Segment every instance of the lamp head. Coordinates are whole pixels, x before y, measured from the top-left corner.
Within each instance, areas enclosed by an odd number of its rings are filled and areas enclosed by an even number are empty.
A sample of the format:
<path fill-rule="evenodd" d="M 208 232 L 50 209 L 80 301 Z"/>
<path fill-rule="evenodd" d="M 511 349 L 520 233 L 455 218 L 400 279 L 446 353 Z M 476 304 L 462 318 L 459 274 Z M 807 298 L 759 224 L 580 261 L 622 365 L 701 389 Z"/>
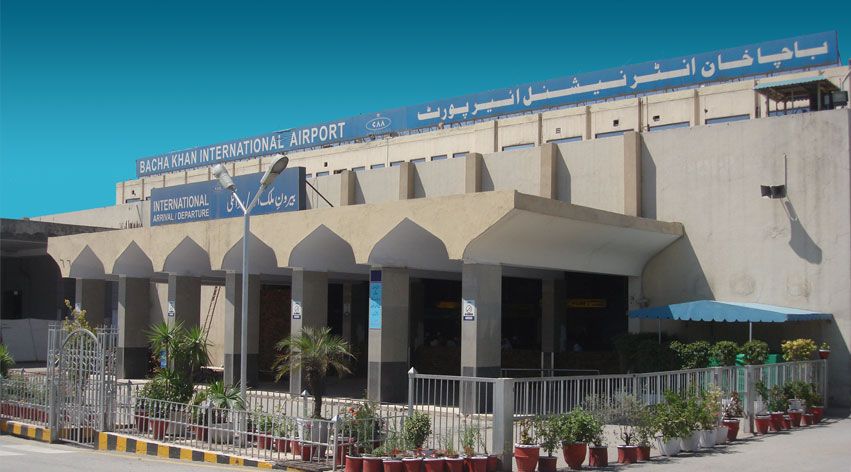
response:
<path fill-rule="evenodd" d="M 212 169 L 212 173 L 217 179 L 222 187 L 227 189 L 231 191 L 234 191 L 236 187 L 233 181 L 226 168 L 221 164 L 216 164 Z"/>
<path fill-rule="evenodd" d="M 288 164 L 288 157 L 281 155 L 266 171 L 261 179 L 261 185 L 266 186 L 270 185 L 275 179 L 279 175 L 285 170 Z"/>

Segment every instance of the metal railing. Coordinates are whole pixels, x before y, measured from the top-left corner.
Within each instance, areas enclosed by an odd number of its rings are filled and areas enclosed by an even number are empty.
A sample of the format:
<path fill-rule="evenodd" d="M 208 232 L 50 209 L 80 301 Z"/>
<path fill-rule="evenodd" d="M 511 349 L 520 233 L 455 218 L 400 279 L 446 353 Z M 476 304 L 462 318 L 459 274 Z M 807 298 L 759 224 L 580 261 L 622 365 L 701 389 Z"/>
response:
<path fill-rule="evenodd" d="M 0 377 L 0 417 L 16 420 L 44 427 L 48 427 L 49 413 L 49 397 L 50 385 L 45 375 L 33 375 L 19 376 L 14 374 L 7 378 Z"/>

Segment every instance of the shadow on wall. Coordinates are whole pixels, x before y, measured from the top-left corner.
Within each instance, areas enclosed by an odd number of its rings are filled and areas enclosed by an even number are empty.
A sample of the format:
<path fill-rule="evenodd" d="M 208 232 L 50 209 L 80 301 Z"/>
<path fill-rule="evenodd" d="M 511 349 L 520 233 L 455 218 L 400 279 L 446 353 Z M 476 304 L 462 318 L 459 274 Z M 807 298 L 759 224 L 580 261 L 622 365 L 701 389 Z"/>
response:
<path fill-rule="evenodd" d="M 657 196 L 656 167 L 652 156 L 643 139 L 641 139 L 641 179 L 642 183 L 641 190 L 641 216 L 645 218 L 657 219 L 657 210 L 656 206 Z"/>
<path fill-rule="evenodd" d="M 714 294 L 696 255 L 686 230 L 683 236 L 651 259 L 646 266 L 643 275 L 645 297 L 649 300 L 650 306 L 655 306 L 704 299 L 714 299 Z"/>
<path fill-rule="evenodd" d="M 851 378 L 848 374 L 851 369 L 851 355 L 849 351 L 847 341 L 844 337 L 836 322 L 832 321 L 824 325 L 822 332 L 822 339 L 830 344 L 831 352 L 828 362 L 829 378 L 828 384 L 829 388 L 829 408 L 841 408 L 841 413 L 847 415 L 851 409 Z"/>
<path fill-rule="evenodd" d="M 783 204 L 790 222 L 790 238 L 789 245 L 799 257 L 811 263 L 817 264 L 821 264 L 822 260 L 822 250 L 813 240 L 800 222 L 797 214 L 792 203 L 788 199 L 783 201 Z"/>

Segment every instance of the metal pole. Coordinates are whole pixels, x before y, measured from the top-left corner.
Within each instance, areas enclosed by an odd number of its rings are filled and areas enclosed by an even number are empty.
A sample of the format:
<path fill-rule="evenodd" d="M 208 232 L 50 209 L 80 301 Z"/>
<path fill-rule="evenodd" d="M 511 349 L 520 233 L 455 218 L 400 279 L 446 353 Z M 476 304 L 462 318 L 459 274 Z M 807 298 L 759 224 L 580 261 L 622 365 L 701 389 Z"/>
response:
<path fill-rule="evenodd" d="M 250 219 L 250 207 L 244 211 L 244 226 L 242 264 L 241 312 L 240 355 L 240 395 L 242 399 L 246 399 L 247 381 L 247 343 L 248 321 L 248 276 L 249 263 L 248 259 L 249 249 Z"/>
<path fill-rule="evenodd" d="M 752 341 L 753 337 L 752 336 L 752 330 L 753 326 L 752 322 L 749 322 L 749 341 Z"/>

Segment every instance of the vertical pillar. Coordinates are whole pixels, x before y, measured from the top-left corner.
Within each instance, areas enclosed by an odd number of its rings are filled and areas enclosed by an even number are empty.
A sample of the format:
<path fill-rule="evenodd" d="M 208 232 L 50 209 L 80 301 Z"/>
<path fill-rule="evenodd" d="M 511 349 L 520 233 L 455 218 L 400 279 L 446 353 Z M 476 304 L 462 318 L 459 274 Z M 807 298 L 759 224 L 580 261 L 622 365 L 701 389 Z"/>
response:
<path fill-rule="evenodd" d="M 472 152 L 465 157 L 465 193 L 476 193 L 481 191 L 481 182 L 482 154 L 473 152 Z"/>
<path fill-rule="evenodd" d="M 348 170 L 343 170 L 340 174 L 340 197 L 339 206 L 344 206 L 353 205 L 355 201 L 355 173 Z"/>
<path fill-rule="evenodd" d="M 225 279 L 225 286 L 226 302 L 225 306 L 224 349 L 224 384 L 229 385 L 237 385 L 241 379 L 240 365 L 241 355 L 241 325 L 242 319 L 241 306 L 243 294 L 241 292 L 242 274 L 235 272 L 227 272 Z M 250 274 L 248 284 L 248 303 L 247 364 L 247 384 L 256 386 L 258 369 L 259 335 L 259 322 L 260 280 L 258 274 Z"/>
<path fill-rule="evenodd" d="M 199 277 L 169 274 L 168 279 L 168 295 L 167 299 L 168 303 L 166 317 L 167 322 L 170 324 L 182 322 L 184 327 L 187 328 L 200 325 L 201 301 L 201 280 Z"/>
<path fill-rule="evenodd" d="M 117 358 L 118 374 L 119 378 L 132 379 L 144 378 L 147 373 L 148 361 L 147 337 L 145 334 L 148 328 L 148 321 L 150 310 L 150 279 L 129 277 L 120 274 L 118 284 L 118 306 L 117 310 L 118 350 Z"/>
<path fill-rule="evenodd" d="M 368 355 L 368 399 L 372 401 L 391 402 L 400 402 L 406 400 L 407 390 L 407 372 L 409 364 L 409 309 L 410 285 L 408 269 L 383 267 L 370 270 Z"/>
<path fill-rule="evenodd" d="M 292 278 L 291 327 L 291 337 L 300 335 L 304 327 L 322 327 L 327 326 L 328 312 L 328 277 L 326 272 L 307 271 L 299 268 L 294 268 Z M 302 377 L 300 369 L 291 369 L 290 374 L 290 393 L 299 394 L 302 389 Z"/>
<path fill-rule="evenodd" d="M 105 280 L 93 279 L 83 279 L 77 278 L 75 286 L 75 308 L 86 310 L 86 317 L 90 326 L 95 327 L 99 327 L 104 324 L 106 312 L 106 292 L 107 286 Z"/>
<path fill-rule="evenodd" d="M 408 162 L 402 162 L 399 167 L 399 200 L 405 200 L 414 198 L 414 165 Z"/>
<path fill-rule="evenodd" d="M 584 116 L 585 120 L 584 140 L 589 140 L 593 138 L 592 117 L 591 106 L 585 106 L 585 112 Z"/>
<path fill-rule="evenodd" d="M 501 301 L 502 268 L 497 265 L 471 264 L 464 263 L 462 271 L 462 329 L 461 376 L 499 377 L 501 366 Z"/>
<path fill-rule="evenodd" d="M 566 313 L 565 309 L 566 297 L 566 282 L 562 279 L 543 279 L 542 284 L 542 313 L 541 336 L 541 348 L 543 356 L 543 363 L 542 368 L 555 368 L 554 362 L 551 362 L 553 354 L 563 350 L 561 339 L 562 333 L 566 328 Z"/>
<path fill-rule="evenodd" d="M 640 276 L 628 277 L 628 311 L 630 311 L 642 308 L 642 302 L 643 298 L 642 289 L 642 282 Z M 641 331 L 641 320 L 637 318 L 628 318 L 628 333 L 636 334 Z"/>
<path fill-rule="evenodd" d="M 624 170 L 624 185 L 623 189 L 624 197 L 624 201 L 623 214 L 630 216 L 641 216 L 641 135 L 637 132 L 632 131 L 624 133 L 624 152 L 623 156 Z"/>
<path fill-rule="evenodd" d="M 556 166 L 558 159 L 558 155 L 559 151 L 557 145 L 553 143 L 547 143 L 540 146 L 540 169 L 539 196 L 552 199 L 556 199 L 558 194 L 557 189 L 557 170 Z"/>

